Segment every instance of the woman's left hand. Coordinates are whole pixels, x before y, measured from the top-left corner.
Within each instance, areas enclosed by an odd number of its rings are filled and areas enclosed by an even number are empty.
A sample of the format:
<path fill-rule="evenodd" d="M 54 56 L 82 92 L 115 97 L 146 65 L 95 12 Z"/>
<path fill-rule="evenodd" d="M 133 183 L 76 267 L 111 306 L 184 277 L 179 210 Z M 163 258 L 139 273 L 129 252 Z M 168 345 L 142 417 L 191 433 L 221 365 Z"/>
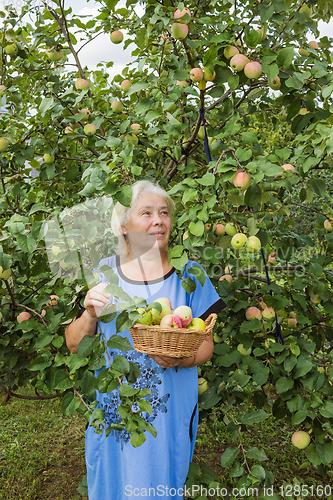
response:
<path fill-rule="evenodd" d="M 163 368 L 172 368 L 177 366 L 186 358 L 176 358 L 167 356 L 151 355 L 149 356 L 158 364 Z"/>

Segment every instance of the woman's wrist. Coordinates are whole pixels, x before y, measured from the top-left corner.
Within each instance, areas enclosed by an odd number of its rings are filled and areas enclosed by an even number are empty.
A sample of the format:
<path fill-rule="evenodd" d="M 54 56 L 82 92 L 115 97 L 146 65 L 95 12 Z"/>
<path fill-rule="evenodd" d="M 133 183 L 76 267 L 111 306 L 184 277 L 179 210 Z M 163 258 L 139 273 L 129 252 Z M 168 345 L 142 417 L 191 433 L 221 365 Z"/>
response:
<path fill-rule="evenodd" d="M 195 366 L 196 362 L 196 355 L 192 356 L 193 357 L 183 359 L 183 361 L 177 365 L 183 368 L 190 368 Z"/>

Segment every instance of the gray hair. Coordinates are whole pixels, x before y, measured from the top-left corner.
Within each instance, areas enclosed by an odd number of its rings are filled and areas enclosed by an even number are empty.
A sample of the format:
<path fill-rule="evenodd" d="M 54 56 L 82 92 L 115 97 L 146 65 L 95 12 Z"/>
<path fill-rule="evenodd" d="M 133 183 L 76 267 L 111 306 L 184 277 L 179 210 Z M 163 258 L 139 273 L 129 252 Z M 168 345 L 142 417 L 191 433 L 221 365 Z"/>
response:
<path fill-rule="evenodd" d="M 129 207 L 123 206 L 121 203 L 117 202 L 114 207 L 111 221 L 111 226 L 114 233 L 118 239 L 118 243 L 115 248 L 115 253 L 118 255 L 128 255 L 129 251 L 126 237 L 120 229 L 129 222 L 130 214 L 131 211 L 143 193 L 152 193 L 162 197 L 165 201 L 168 207 L 171 219 L 172 218 L 175 210 L 175 204 L 172 199 L 163 188 L 160 187 L 157 183 L 153 183 L 147 180 L 142 180 L 135 182 L 132 186 L 132 195 L 131 202 Z"/>

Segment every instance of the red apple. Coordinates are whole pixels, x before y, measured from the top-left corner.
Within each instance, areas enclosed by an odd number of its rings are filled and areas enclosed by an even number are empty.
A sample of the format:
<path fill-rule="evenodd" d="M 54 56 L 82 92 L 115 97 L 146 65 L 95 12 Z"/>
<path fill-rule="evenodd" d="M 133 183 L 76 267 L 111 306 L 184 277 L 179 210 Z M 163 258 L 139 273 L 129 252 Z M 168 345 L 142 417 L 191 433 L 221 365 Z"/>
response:
<path fill-rule="evenodd" d="M 262 318 L 262 314 L 260 310 L 256 307 L 254 306 L 250 306 L 246 311 L 246 319 L 249 320 L 256 318 L 259 320 Z"/>
<path fill-rule="evenodd" d="M 219 281 L 227 280 L 230 284 L 232 280 L 232 276 L 230 274 L 226 274 L 222 276 L 219 279 Z"/>
<path fill-rule="evenodd" d="M 47 307 L 51 307 L 57 305 L 57 304 L 59 297 L 56 295 L 50 295 L 51 300 L 46 304 Z"/>
<path fill-rule="evenodd" d="M 186 327 L 191 323 L 192 319 L 192 311 L 190 307 L 188 306 L 178 306 L 173 312 L 173 314 L 180 318 L 182 326 L 182 327 Z"/>
<path fill-rule="evenodd" d="M 188 8 L 184 7 L 185 8 L 181 11 L 177 8 L 175 12 L 174 13 L 174 18 L 178 20 L 177 21 L 181 23 L 185 23 L 186 21 L 182 18 L 186 13 L 190 18 L 191 16 L 191 14 Z"/>
<path fill-rule="evenodd" d="M 319 49 L 319 46 L 317 42 L 315 41 L 310 41 L 309 43 L 309 47 L 315 49 L 315 50 Z"/>
<path fill-rule="evenodd" d="M 79 90 L 84 90 L 88 88 L 89 88 L 89 82 L 86 80 L 82 78 L 80 78 L 76 80 L 75 85 L 76 89 Z"/>
<path fill-rule="evenodd" d="M 120 86 L 122 90 L 126 91 L 132 86 L 132 82 L 130 80 L 126 79 L 121 82 Z"/>
<path fill-rule="evenodd" d="M 28 311 L 24 311 L 20 313 L 17 317 L 18 324 L 19 323 L 20 323 L 24 321 L 29 319 L 31 317 L 30 313 L 26 312 Z"/>
<path fill-rule="evenodd" d="M 199 68 L 192 68 L 190 72 L 190 77 L 192 81 L 196 82 L 200 82 L 203 78 L 203 71 Z"/>
<path fill-rule="evenodd" d="M 232 181 L 235 187 L 237 187 L 243 190 L 246 190 L 251 184 L 251 179 L 250 175 L 244 172 L 240 171 L 236 173 L 237 174 L 233 177 Z"/>
<path fill-rule="evenodd" d="M 246 64 L 244 68 L 244 73 L 248 78 L 257 80 L 261 75 L 262 73 L 262 67 L 260 63 L 256 61 L 254 61 Z"/>
<path fill-rule="evenodd" d="M 182 328 L 182 324 L 181 320 L 177 315 L 173 314 L 168 314 L 164 316 L 163 316 L 160 322 L 160 327 L 165 328 L 175 328 L 177 329 Z"/>
<path fill-rule="evenodd" d="M 287 170 L 291 171 L 295 171 L 296 170 L 294 166 L 292 164 L 286 163 L 288 164 L 284 164 L 281 166 L 283 170 L 287 171 Z M 280 175 L 284 174 L 282 173 L 278 174 Z"/>
<path fill-rule="evenodd" d="M 131 133 L 138 134 L 141 128 L 141 125 L 136 123 L 132 124 L 131 123 L 130 128 L 131 128 L 133 132 Z"/>
<path fill-rule="evenodd" d="M 219 236 L 223 236 L 225 234 L 226 230 L 225 226 L 223 224 L 219 223 L 218 224 L 214 226 L 214 230 L 215 234 Z"/>
<path fill-rule="evenodd" d="M 168 314 L 172 314 L 172 312 L 171 301 L 167 298 L 163 297 L 155 300 L 154 302 L 158 302 L 161 306 L 162 308 L 161 312 L 154 308 L 151 309 L 154 324 L 159 324 L 161 320 L 164 316 Z"/>

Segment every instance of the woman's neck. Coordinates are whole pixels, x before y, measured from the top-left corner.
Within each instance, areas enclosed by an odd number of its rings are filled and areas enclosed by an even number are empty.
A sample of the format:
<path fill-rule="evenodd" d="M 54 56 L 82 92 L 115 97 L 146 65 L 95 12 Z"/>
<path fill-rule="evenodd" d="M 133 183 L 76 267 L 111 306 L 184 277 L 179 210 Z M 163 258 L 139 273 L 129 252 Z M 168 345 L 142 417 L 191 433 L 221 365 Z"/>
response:
<path fill-rule="evenodd" d="M 158 252 L 158 256 L 156 252 L 154 257 L 150 251 L 140 256 L 129 255 L 120 257 L 120 264 L 123 274 L 128 278 L 139 281 L 150 281 L 162 277 L 170 271 L 173 266 L 169 263 L 167 252 Z"/>

